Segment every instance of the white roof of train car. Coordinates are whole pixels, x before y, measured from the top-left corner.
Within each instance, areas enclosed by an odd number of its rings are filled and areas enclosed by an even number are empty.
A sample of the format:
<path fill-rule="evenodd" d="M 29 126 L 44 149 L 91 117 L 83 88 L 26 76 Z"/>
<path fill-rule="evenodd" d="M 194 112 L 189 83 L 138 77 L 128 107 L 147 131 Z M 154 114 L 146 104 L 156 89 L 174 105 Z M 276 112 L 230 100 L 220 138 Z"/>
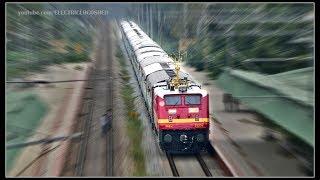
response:
<path fill-rule="evenodd" d="M 138 51 L 140 49 L 148 47 L 161 48 L 159 46 L 154 43 L 150 42 L 144 42 L 146 41 L 143 42 L 138 45 L 134 47 L 134 51 Z"/>
<path fill-rule="evenodd" d="M 152 64 L 151 64 L 147 66 L 143 67 L 143 69 L 145 76 L 147 76 L 152 73 L 160 70 L 170 69 L 174 70 L 174 68 L 175 68 L 173 64 L 169 64 L 168 67 L 169 68 L 165 68 L 159 63 L 154 63 Z"/>
<path fill-rule="evenodd" d="M 168 57 L 168 55 L 164 52 L 149 52 L 144 54 L 143 54 L 137 57 L 138 62 L 142 61 L 144 58 L 152 56 L 161 56 Z"/>
<path fill-rule="evenodd" d="M 152 64 L 143 68 L 144 74 L 146 78 L 149 74 L 150 74 L 152 73 L 163 69 L 161 65 L 159 63 L 155 63 L 153 64 Z"/>
<path fill-rule="evenodd" d="M 138 55 L 139 52 L 139 54 L 143 53 L 147 51 L 158 51 L 165 52 L 159 47 L 143 47 L 135 51 Z"/>
<path fill-rule="evenodd" d="M 142 31 L 138 25 L 131 21 L 132 26 L 127 22 L 122 22 L 121 24 L 130 43 L 136 53 L 138 62 L 143 69 L 144 74 L 147 79 L 148 84 L 152 86 L 162 85 L 166 82 L 162 82 L 168 79 L 174 75 L 174 68 L 173 61 L 161 47 L 155 42 L 145 33 Z M 181 93 L 177 90 L 173 91 L 168 90 L 164 87 L 156 87 L 155 91 L 161 98 L 166 94 L 176 94 Z M 196 86 L 193 86 L 188 89 L 186 93 L 200 93 L 204 96 L 208 93 L 204 90 L 203 90 Z M 181 69 L 179 73 L 180 78 L 187 77 L 192 78 Z"/>

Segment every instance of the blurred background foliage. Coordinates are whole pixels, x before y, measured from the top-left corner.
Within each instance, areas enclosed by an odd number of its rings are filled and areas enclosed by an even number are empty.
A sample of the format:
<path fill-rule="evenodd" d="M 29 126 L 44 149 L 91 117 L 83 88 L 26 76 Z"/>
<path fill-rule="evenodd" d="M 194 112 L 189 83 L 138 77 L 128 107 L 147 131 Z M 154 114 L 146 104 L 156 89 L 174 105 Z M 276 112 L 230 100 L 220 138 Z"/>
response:
<path fill-rule="evenodd" d="M 7 58 L 6 62 L 7 74 L 7 78 L 22 77 L 28 72 L 43 70 L 45 66 L 56 63 L 71 62 L 81 62 L 90 60 L 89 53 L 92 48 L 92 35 L 94 31 L 93 25 L 97 22 L 93 20 L 91 16 L 50 15 L 19 15 L 19 12 L 28 11 L 52 11 L 59 9 L 84 9 L 89 8 L 88 4 L 33 4 L 7 4 L 7 10 L 6 35 L 7 41 L 6 45 L 7 49 Z"/>
<path fill-rule="evenodd" d="M 216 3 L 187 3 L 145 4 L 132 4 L 129 13 L 129 17 L 140 25 L 145 32 L 153 39 L 160 44 L 168 54 L 179 51 L 187 51 L 185 60 L 188 64 L 197 68 L 197 70 L 206 70 L 211 73 L 211 78 L 216 79 L 225 66 L 269 74 L 273 74 L 301 68 L 313 66 L 314 22 L 314 9 L 312 4 L 303 4 L 299 3 L 295 4 L 250 3 L 236 3 L 232 4 Z"/>
<path fill-rule="evenodd" d="M 216 79 L 225 66 L 269 74 L 273 74 L 296 69 L 313 66 L 314 12 L 313 4 L 291 3 L 286 4 L 266 3 L 137 3 L 132 3 L 125 6 L 120 4 L 112 4 L 110 16 L 119 18 L 123 12 L 124 8 L 127 12 L 127 17 L 137 22 L 150 37 L 160 44 L 167 53 L 174 53 L 178 51 L 187 52 L 184 60 L 190 65 L 195 67 L 199 70 L 205 70 L 211 73 L 211 77 Z M 45 65 L 64 62 L 76 62 L 88 60 L 92 44 L 92 40 L 95 24 L 99 22 L 97 16 L 91 16 L 21 15 L 17 12 L 26 10 L 51 11 L 58 9 L 87 9 L 100 7 L 99 4 L 48 4 L 8 4 L 7 9 L 7 74 L 8 78 L 19 76 L 25 72 L 42 69 Z"/>

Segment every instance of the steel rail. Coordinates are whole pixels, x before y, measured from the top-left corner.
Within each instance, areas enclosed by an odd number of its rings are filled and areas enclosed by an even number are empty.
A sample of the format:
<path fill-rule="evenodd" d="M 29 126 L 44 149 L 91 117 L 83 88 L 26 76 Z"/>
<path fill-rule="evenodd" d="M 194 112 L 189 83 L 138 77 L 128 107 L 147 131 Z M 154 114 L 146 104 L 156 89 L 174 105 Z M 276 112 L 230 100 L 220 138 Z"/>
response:
<path fill-rule="evenodd" d="M 212 175 L 208 167 L 205 162 L 202 158 L 200 154 L 198 153 L 195 155 L 200 165 L 206 176 L 211 177 Z"/>
<path fill-rule="evenodd" d="M 89 137 L 90 126 L 89 126 L 91 122 L 93 114 L 93 111 L 94 101 L 88 101 L 88 114 L 83 127 L 84 136 L 81 137 L 82 139 L 80 146 L 79 152 L 76 163 L 77 164 L 75 172 L 76 177 L 77 176 L 81 176 L 83 175 L 83 171 L 85 159 L 86 155 L 85 155 Z M 89 81 L 90 84 L 88 89 L 87 96 L 88 96 L 93 99 L 93 94 L 91 89 L 94 89 L 93 85 L 94 85 L 92 81 Z M 93 75 L 94 75 L 93 71 L 92 74 Z"/>
<path fill-rule="evenodd" d="M 166 156 L 168 160 L 169 164 L 173 174 L 173 176 L 178 177 L 179 175 L 179 173 L 178 172 L 172 156 L 170 153 L 166 152 Z"/>
<path fill-rule="evenodd" d="M 113 117 L 113 70 L 112 72 L 113 66 L 113 61 L 112 44 L 111 30 L 112 26 L 112 22 L 108 20 L 108 24 L 107 33 L 109 35 L 108 39 L 106 39 L 108 44 L 107 55 L 107 66 L 106 77 L 108 77 L 112 80 L 106 82 L 106 96 L 107 94 L 106 101 L 106 110 L 111 109 L 111 116 Z M 110 128 L 107 133 L 106 141 L 107 147 L 106 162 L 107 160 L 106 175 L 108 176 L 112 176 L 113 174 L 113 153 L 114 155 L 113 148 L 113 122 L 112 124 L 113 119 L 113 118 L 112 118 L 110 124 Z"/>

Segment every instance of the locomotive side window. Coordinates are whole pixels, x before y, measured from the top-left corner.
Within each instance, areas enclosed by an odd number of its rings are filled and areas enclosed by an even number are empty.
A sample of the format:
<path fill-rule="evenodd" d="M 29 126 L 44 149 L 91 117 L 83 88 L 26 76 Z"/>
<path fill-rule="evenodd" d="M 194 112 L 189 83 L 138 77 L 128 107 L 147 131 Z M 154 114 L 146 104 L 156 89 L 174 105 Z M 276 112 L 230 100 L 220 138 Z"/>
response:
<path fill-rule="evenodd" d="M 200 103 L 201 96 L 199 95 L 186 95 L 185 98 L 185 104 L 188 105 L 199 105 Z"/>
<path fill-rule="evenodd" d="M 181 105 L 181 97 L 176 95 L 177 96 L 165 96 L 165 105 Z"/>

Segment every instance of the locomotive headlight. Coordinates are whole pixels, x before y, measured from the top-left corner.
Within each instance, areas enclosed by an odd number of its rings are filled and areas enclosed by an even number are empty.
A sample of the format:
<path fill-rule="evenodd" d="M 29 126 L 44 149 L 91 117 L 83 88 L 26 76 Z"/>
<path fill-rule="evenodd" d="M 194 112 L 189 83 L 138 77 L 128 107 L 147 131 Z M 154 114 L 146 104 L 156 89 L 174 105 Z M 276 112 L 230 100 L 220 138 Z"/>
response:
<path fill-rule="evenodd" d="M 173 120 L 172 116 L 168 116 L 169 123 L 170 122 L 172 122 L 172 118 Z"/>
<path fill-rule="evenodd" d="M 181 135 L 180 136 L 180 141 L 183 142 L 187 141 L 187 135 L 183 134 Z"/>
<path fill-rule="evenodd" d="M 176 109 L 169 109 L 168 112 L 170 114 L 176 114 Z"/>
<path fill-rule="evenodd" d="M 191 113 L 199 113 L 199 108 L 188 108 L 188 112 Z"/>
<path fill-rule="evenodd" d="M 164 141 L 167 142 L 171 142 L 172 140 L 172 136 L 170 134 L 166 134 L 164 137 Z"/>
<path fill-rule="evenodd" d="M 199 142 L 203 142 L 204 140 L 204 135 L 202 134 L 198 134 L 197 137 L 197 141 Z"/>

